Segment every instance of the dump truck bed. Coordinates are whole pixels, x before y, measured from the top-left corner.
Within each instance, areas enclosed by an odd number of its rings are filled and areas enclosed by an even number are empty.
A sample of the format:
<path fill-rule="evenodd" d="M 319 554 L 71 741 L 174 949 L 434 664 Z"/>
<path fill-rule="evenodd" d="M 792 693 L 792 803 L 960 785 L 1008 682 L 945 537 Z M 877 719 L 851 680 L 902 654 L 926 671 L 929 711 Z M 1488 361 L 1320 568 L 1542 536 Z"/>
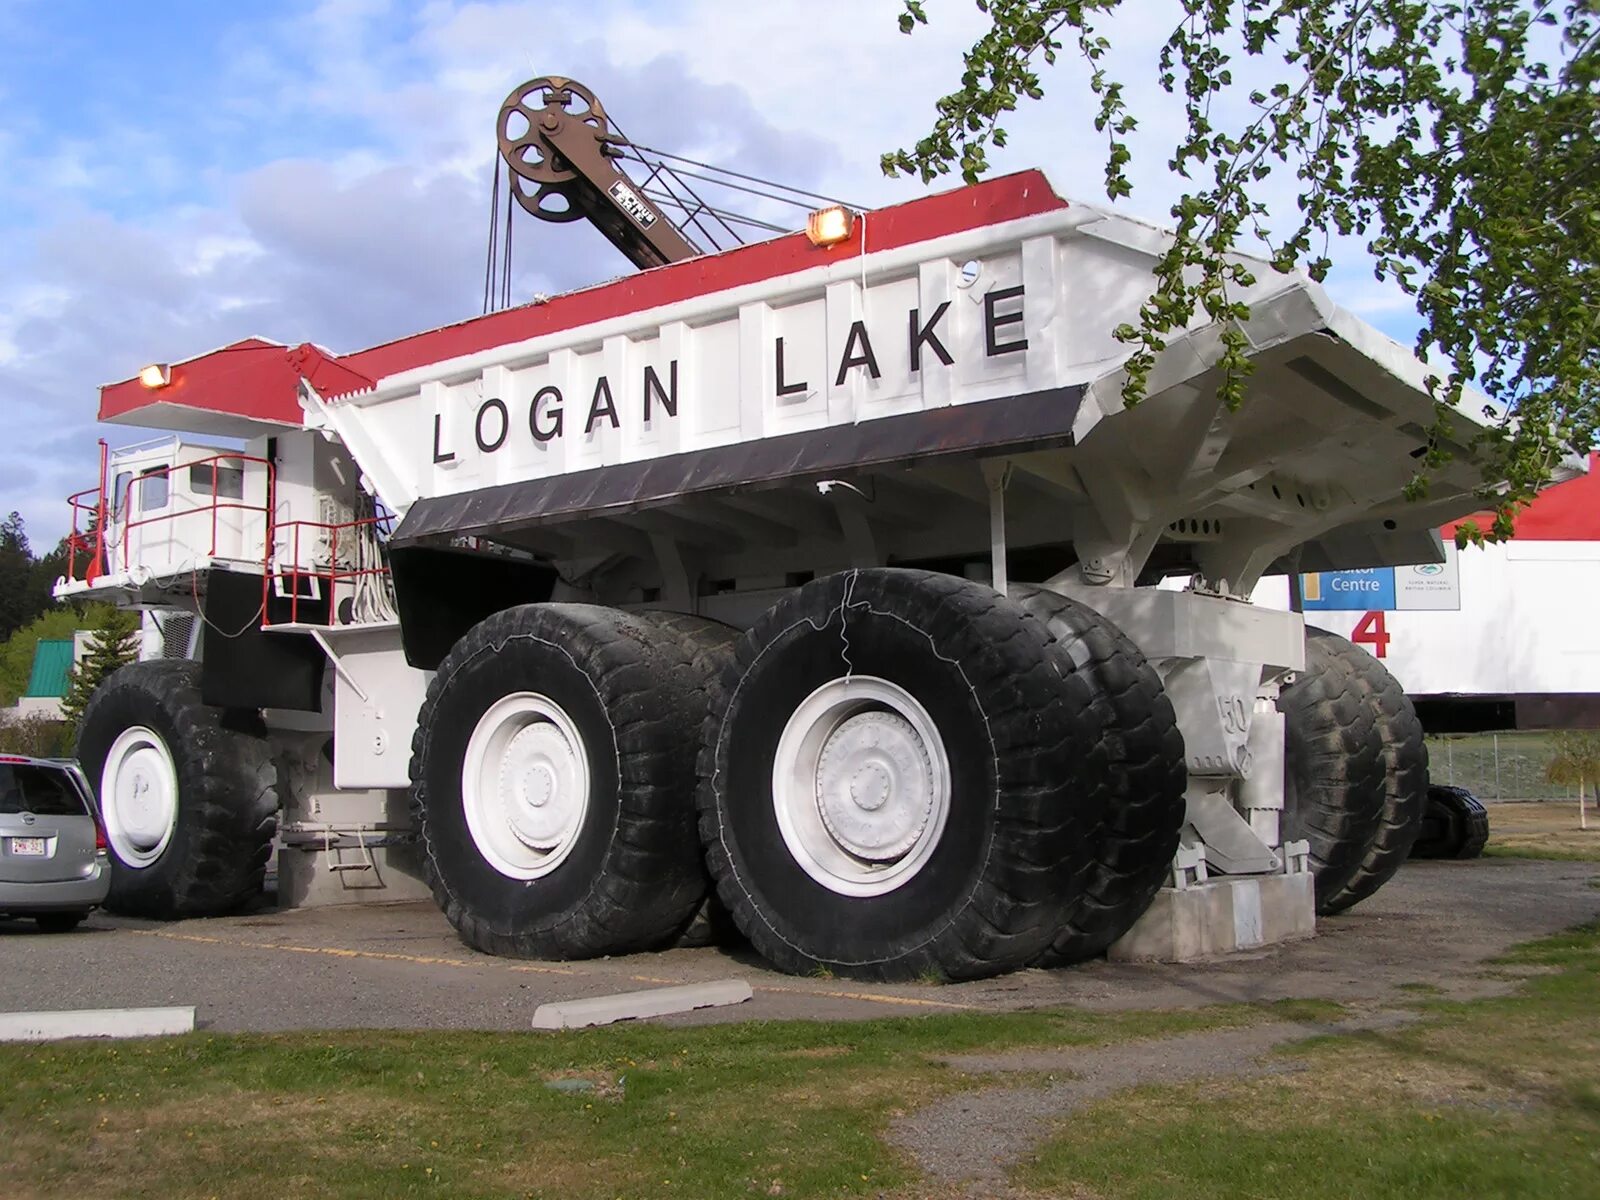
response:
<path fill-rule="evenodd" d="M 1088 528 L 1110 510 L 1166 543 L 1199 546 L 1188 565 L 1245 586 L 1298 546 L 1305 570 L 1436 559 L 1438 525 L 1471 509 L 1476 472 L 1464 454 L 1440 473 L 1424 505 L 1402 500 L 1436 411 L 1416 356 L 1336 305 L 1309 279 L 1257 263 L 1247 332 L 1255 366 L 1244 408 L 1228 413 L 1215 398 L 1218 327 L 1202 324 L 1170 340 L 1142 405 L 1123 409 L 1120 324 L 1135 320 L 1165 234 L 1116 214 L 1061 200 L 1037 172 L 970 189 L 864 217 L 845 246 L 813 248 L 801 235 L 667 268 L 551 303 L 528 337 L 475 348 L 490 332 L 471 322 L 369 353 L 364 366 L 396 365 L 369 388 L 307 392 L 309 422 L 337 431 L 401 521 L 396 545 L 470 534 L 498 538 L 560 560 L 664 527 L 643 514 L 666 512 L 708 537 L 727 574 L 743 574 L 769 548 L 741 500 L 778 493 L 798 518 L 830 506 L 815 490 L 839 479 L 867 499 L 870 513 L 921 512 L 921 527 L 887 531 L 881 552 L 901 561 L 983 552 L 989 538 L 980 461 L 1003 462 L 1017 487 L 1008 514 L 1012 547 L 1126 534 Z"/>

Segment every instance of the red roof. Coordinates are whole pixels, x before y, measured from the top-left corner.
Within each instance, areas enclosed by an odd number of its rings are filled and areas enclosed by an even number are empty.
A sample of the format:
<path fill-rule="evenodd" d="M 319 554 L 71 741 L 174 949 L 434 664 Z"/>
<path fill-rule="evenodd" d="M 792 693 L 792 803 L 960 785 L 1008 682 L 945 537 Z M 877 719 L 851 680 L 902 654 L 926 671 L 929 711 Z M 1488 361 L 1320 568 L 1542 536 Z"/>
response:
<path fill-rule="evenodd" d="M 885 250 L 1066 207 L 1040 171 L 1026 171 L 874 211 L 856 224 L 856 236 L 848 243 L 824 250 L 813 246 L 802 232 L 666 266 L 548 300 L 478 317 L 343 356 L 329 356 L 308 345 L 290 349 L 253 338 L 173 366 L 171 385 L 152 392 L 133 379 L 102 387 L 100 420 L 177 430 L 218 428 L 217 416 L 299 425 L 302 419 L 295 389 L 302 374 L 324 395 L 339 395 L 371 386 L 380 378 L 416 367 L 787 274 L 862 254 Z M 184 420 L 183 409 L 192 410 L 193 419 Z"/>
<path fill-rule="evenodd" d="M 1522 541 L 1600 541 L 1600 453 L 1591 453 L 1588 473 L 1544 489 L 1515 519 L 1515 539 Z M 1478 513 L 1475 518 L 1481 529 L 1487 531 L 1492 519 L 1487 513 Z M 1453 536 L 1457 522 L 1444 527 L 1444 535 Z"/>
<path fill-rule="evenodd" d="M 139 410 L 159 405 L 163 411 L 186 408 L 201 409 L 216 415 L 300 425 L 301 416 L 296 396 L 297 376 L 288 360 L 286 346 L 259 338 L 248 338 L 189 360 L 172 364 L 169 385 L 156 390 L 146 389 L 136 378 L 101 388 L 100 420 L 115 421 Z"/>

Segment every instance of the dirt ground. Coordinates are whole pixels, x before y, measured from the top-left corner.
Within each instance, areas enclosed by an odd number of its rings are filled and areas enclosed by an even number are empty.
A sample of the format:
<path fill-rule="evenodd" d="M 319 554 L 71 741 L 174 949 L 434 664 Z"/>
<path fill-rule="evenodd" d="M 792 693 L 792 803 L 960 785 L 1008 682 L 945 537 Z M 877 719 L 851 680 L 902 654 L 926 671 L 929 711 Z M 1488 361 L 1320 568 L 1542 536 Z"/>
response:
<path fill-rule="evenodd" d="M 1215 1030 L 1092 1049 L 1077 1047 L 1056 1053 L 1024 1052 L 979 1056 L 954 1056 L 944 1061 L 963 1073 L 997 1080 L 986 1087 L 962 1092 L 903 1115 L 890 1126 L 889 1141 L 909 1153 L 927 1175 L 957 1185 L 947 1194 L 969 1200 L 1005 1200 L 1017 1194 L 1004 1180 L 1064 1118 L 1102 1098 L 1145 1084 L 1170 1085 L 1192 1080 L 1253 1078 L 1297 1069 L 1290 1061 L 1271 1057 L 1273 1049 L 1311 1037 L 1396 1029 L 1417 1019 L 1413 1012 L 1375 1011 L 1334 1023 L 1276 1022 L 1239 1029 Z M 1007 1075 L 1031 1077 L 1022 1082 L 1008 1082 Z"/>
<path fill-rule="evenodd" d="M 1580 828 L 1577 801 L 1515 802 L 1489 805 L 1491 846 L 1528 854 L 1552 852 L 1565 855 L 1581 855 L 1600 860 L 1600 811 L 1591 798 L 1586 807 L 1587 830 Z"/>

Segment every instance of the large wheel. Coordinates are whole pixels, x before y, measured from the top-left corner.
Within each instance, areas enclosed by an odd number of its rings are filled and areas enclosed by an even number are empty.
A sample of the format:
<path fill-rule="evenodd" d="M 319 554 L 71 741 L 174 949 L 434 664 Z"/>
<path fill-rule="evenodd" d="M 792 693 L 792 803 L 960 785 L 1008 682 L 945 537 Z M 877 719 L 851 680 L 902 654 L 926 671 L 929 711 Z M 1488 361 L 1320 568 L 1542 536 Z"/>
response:
<path fill-rule="evenodd" d="M 215 915 L 230 911 L 260 895 L 279 808 L 277 772 L 259 713 L 214 708 L 201 702 L 198 664 L 177 659 L 135 663 L 115 671 L 94 693 L 80 722 L 76 754 L 98 797 L 110 848 L 111 880 L 105 908 L 118 913 L 162 919 Z"/>
<path fill-rule="evenodd" d="M 729 948 L 744 945 L 744 937 L 713 887 L 676 939 L 675 947 L 687 949 L 713 947 Z"/>
<path fill-rule="evenodd" d="M 1365 689 L 1368 706 L 1372 708 L 1381 743 L 1384 772 L 1384 799 L 1378 826 L 1349 882 L 1329 894 L 1323 911 L 1331 913 L 1345 910 L 1376 892 L 1404 864 L 1421 830 L 1429 792 L 1427 751 L 1421 722 L 1399 682 L 1376 658 L 1342 637 L 1320 630 L 1307 630 L 1332 653 L 1342 658 Z"/>
<path fill-rule="evenodd" d="M 422 842 L 425 872 L 438 905 L 466 943 L 485 952 L 522 957 L 581 958 L 665 945 L 687 923 L 706 892 L 692 803 L 697 732 L 706 704 L 682 636 L 645 615 L 575 604 L 537 604 L 502 611 L 469 630 L 441 663 L 421 709 L 412 755 L 413 809 Z"/>
<path fill-rule="evenodd" d="M 1353 880 L 1381 824 L 1386 797 L 1386 764 L 1376 708 L 1369 700 L 1367 687 L 1323 630 L 1307 629 L 1305 672 L 1280 693 L 1279 706 L 1285 717 L 1285 773 L 1282 840 L 1309 840 L 1317 913 L 1328 913 L 1330 900 Z"/>
<path fill-rule="evenodd" d="M 1105 806 L 1105 707 L 1068 657 L 1058 654 L 1046 626 L 986 586 L 930 572 L 872 568 L 810 582 L 775 605 L 740 641 L 706 721 L 700 768 L 701 833 L 720 896 L 758 953 L 793 974 L 826 969 L 865 978 L 977 978 L 1027 964 L 1047 948 L 1082 888 L 1089 844 Z"/>
<path fill-rule="evenodd" d="M 1081 961 L 1101 953 L 1132 926 L 1169 876 L 1184 819 L 1187 776 L 1183 739 L 1160 677 L 1135 644 L 1107 618 L 1064 595 L 1029 585 L 1013 585 L 1008 593 L 1030 613 L 1046 623 L 1058 645 L 1076 664 L 1111 714 L 1104 742 L 1108 752 L 1109 798 L 1103 824 L 1094 842 L 1084 889 L 1069 905 L 1063 925 L 1041 962 L 1049 966 Z"/>
<path fill-rule="evenodd" d="M 731 625 L 698 616 L 662 611 L 648 614 L 659 626 L 682 640 L 689 656 L 692 686 L 698 689 L 710 688 L 732 660 L 733 648 L 741 632 Z M 705 898 L 679 934 L 676 944 L 684 948 L 739 945 L 743 939 L 707 874 Z"/>
<path fill-rule="evenodd" d="M 1440 859 L 1469 859 L 1479 857 L 1486 845 L 1489 833 L 1488 815 L 1485 806 L 1467 789 L 1446 785 L 1433 785 L 1428 788 L 1426 805 L 1420 833 L 1411 850 L 1412 857 Z"/>

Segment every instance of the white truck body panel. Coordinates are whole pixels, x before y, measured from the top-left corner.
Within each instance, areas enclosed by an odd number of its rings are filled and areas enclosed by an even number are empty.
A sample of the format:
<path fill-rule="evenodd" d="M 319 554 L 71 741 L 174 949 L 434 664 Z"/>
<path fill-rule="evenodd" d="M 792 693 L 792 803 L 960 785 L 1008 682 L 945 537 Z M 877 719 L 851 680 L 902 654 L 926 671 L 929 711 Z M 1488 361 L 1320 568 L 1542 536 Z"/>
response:
<path fill-rule="evenodd" d="M 1144 554 L 1186 517 L 1231 515 L 1205 573 L 1245 592 L 1274 559 L 1303 542 L 1325 536 L 1346 539 L 1328 553 L 1366 561 L 1413 562 L 1437 556 L 1436 545 L 1416 532 L 1464 510 L 1475 475 L 1466 461 L 1442 470 L 1426 507 L 1400 499 L 1434 414 L 1423 365 L 1407 350 L 1336 307 L 1310 280 L 1256 263 L 1247 334 L 1257 361 L 1250 402 L 1237 414 L 1219 408 L 1211 368 L 1221 353 L 1219 329 L 1203 320 L 1168 341 L 1139 410 L 1124 410 L 1121 391 L 1128 347 L 1113 336 L 1146 297 L 1161 232 L 1084 205 L 883 250 L 867 254 L 432 363 L 380 379 L 372 389 L 325 399 L 302 387 L 308 424 L 339 436 L 387 507 L 403 517 L 417 503 L 686 455 L 1000 400 L 1076 390 L 1071 452 L 1016 457 L 1025 473 L 1056 488 L 1055 498 L 1030 497 L 1012 536 L 1035 542 L 1068 528 L 1081 553 L 1091 544 Z M 956 528 L 931 516 L 929 529 L 876 550 L 903 561 L 942 553 L 939 530 Z M 726 577 L 772 575 L 783 563 L 753 546 L 714 565 Z M 614 501 L 581 513 L 521 514 L 524 525 L 623 515 L 629 504 Z M 1244 494 L 1259 483 L 1295 507 Z M 472 525 L 458 532 L 494 536 L 493 527 Z M 656 495 L 635 507 L 656 507 L 674 498 Z M 831 571 L 863 557 L 818 564 Z"/>
<path fill-rule="evenodd" d="M 1222 330 L 1202 316 L 1167 341 L 1139 407 L 1125 408 L 1121 325 L 1137 323 L 1166 233 L 1091 207 L 1075 205 L 874 251 L 868 213 L 859 256 L 816 254 L 814 265 L 395 371 L 366 389 L 322 394 L 302 377 L 305 429 L 271 434 L 277 465 L 274 544 L 240 548 L 281 575 L 350 566 L 315 530 L 351 521 L 366 490 L 402 520 L 389 549 L 397 565 L 400 547 L 513 559 L 559 577 L 554 598 L 700 613 L 747 625 L 791 587 L 848 567 L 918 563 L 1004 584 L 1011 551 L 1030 551 L 1056 565 L 1014 578 L 1045 579 L 1116 621 L 1161 669 L 1187 744 L 1189 823 L 1178 876 L 1212 867 L 1242 873 L 1304 870 L 1304 846 L 1283 844 L 1283 719 L 1274 706 L 1280 687 L 1305 664 L 1301 618 L 1243 603 L 1262 574 L 1293 552 L 1310 568 L 1427 561 L 1439 556 L 1435 527 L 1470 510 L 1477 469 L 1464 457 L 1438 473 L 1426 505 L 1402 497 L 1436 414 L 1423 366 L 1410 352 L 1332 304 L 1319 285 L 1253 260 L 1246 333 L 1255 368 L 1245 406 L 1230 412 L 1216 396 Z M 282 625 L 271 636 L 316 639 L 332 668 L 334 755 L 325 773 L 317 721 L 278 724 L 274 733 L 302 747 L 290 832 L 313 840 L 335 826 L 386 835 L 409 782 L 409 749 L 430 672 L 409 665 L 399 624 L 350 616 L 330 600 L 324 627 Z M 1201 576 L 1199 590 L 1180 594 L 1147 587 L 1159 549 Z M 766 450 L 758 476 L 700 468 Z M 502 608 L 531 598 L 493 593 Z M 801 439 L 809 456 L 783 457 Z M 1012 414 L 1032 413 L 1020 435 Z"/>
<path fill-rule="evenodd" d="M 1596 601 L 1600 596 L 1600 542 L 1589 540 L 1514 540 L 1506 544 L 1449 550 L 1459 575 L 1459 610 L 1383 610 L 1383 662 L 1410 694 L 1430 696 L 1583 695 L 1600 691 L 1600 626 L 1593 620 Z M 1369 609 L 1307 611 L 1306 623 L 1349 637 L 1355 634 L 1369 653 L 1381 649 L 1370 635 L 1356 632 Z M 1288 608 L 1287 580 L 1275 577 L 1264 580 L 1253 598 L 1258 605 Z"/>
<path fill-rule="evenodd" d="M 1148 264 L 1124 244 L 1133 222 L 1075 207 L 816 268 L 427 366 L 382 379 L 374 389 L 311 405 L 308 422 L 338 431 L 392 509 L 402 514 L 418 496 L 434 496 L 906 413 L 1100 381 L 1114 382 L 1128 348 L 1112 336 L 1117 323 L 1133 316 L 1149 285 Z M 1335 323 L 1365 332 L 1302 276 L 1278 276 L 1263 264 L 1261 280 L 1245 297 L 1260 306 L 1250 332 L 1261 349 Z M 926 339 L 918 349 L 920 368 L 913 370 L 909 315 L 924 325 L 948 303 L 932 331 L 953 361 L 947 366 Z M 1103 383 L 1080 419 L 1080 440 L 1106 413 L 1121 409 L 1121 399 Z M 1170 357 L 1186 375 L 1205 370 L 1213 348 L 1202 335 Z M 1386 368 L 1415 361 L 1408 352 L 1374 332 L 1368 341 Z M 969 261 L 980 266 L 976 282 L 961 287 L 961 269 Z"/>

